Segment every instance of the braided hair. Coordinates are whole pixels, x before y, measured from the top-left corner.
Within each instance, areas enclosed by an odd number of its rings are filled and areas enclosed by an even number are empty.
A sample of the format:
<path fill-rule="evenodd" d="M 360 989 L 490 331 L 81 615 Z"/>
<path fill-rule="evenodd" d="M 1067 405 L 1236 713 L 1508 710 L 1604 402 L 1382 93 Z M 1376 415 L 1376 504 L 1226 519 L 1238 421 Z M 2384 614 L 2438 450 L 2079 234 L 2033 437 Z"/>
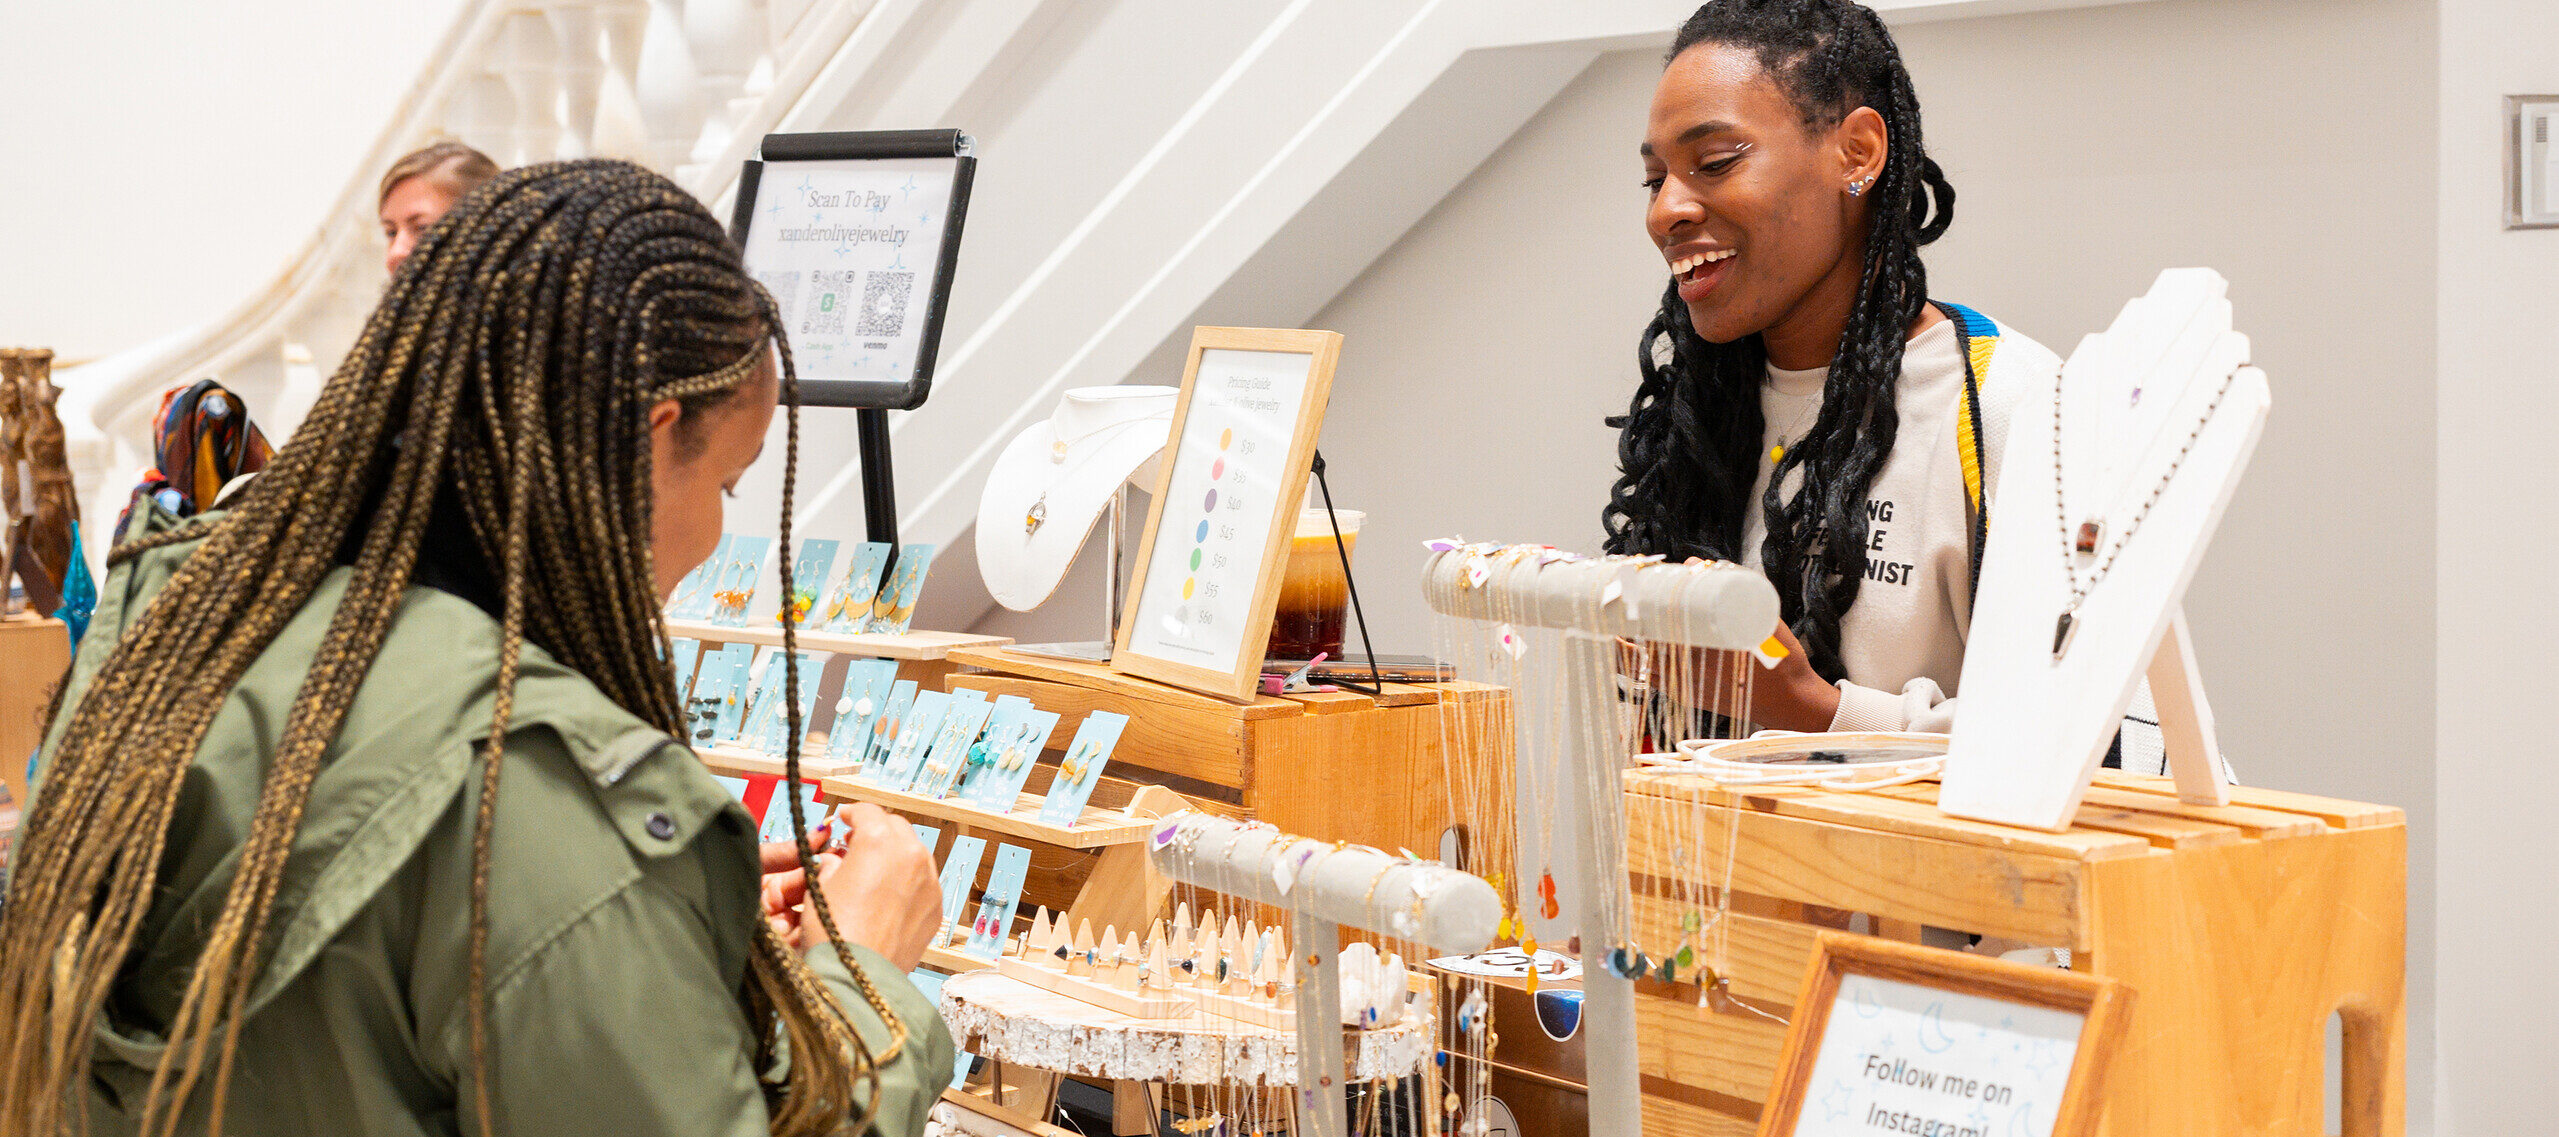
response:
<path fill-rule="evenodd" d="M 91 1027 L 133 946 L 151 903 L 185 773 L 227 693 L 338 567 L 351 566 L 346 587 L 285 722 L 222 905 L 166 1034 L 168 1049 L 143 1104 L 141 1133 L 171 1133 L 209 1071 L 211 1129 L 218 1133 L 242 1016 L 289 851 L 315 778 L 422 562 L 458 556 L 487 586 L 501 629 L 494 715 L 482 755 L 473 832 L 468 994 L 474 1111 L 482 1132 L 493 1132 L 487 1004 L 491 830 L 522 647 L 535 643 L 637 718 L 672 735 L 682 726 L 654 579 L 649 408 L 670 398 L 687 410 L 677 429 L 753 384 L 781 325 L 769 296 L 744 273 L 738 250 L 704 206 L 666 179 L 625 162 L 581 161 L 512 170 L 461 200 L 403 267 L 298 435 L 220 520 L 126 543 L 111 559 L 182 541 L 202 541 L 108 655 L 75 706 L 57 706 L 44 790 L 33 803 L 0 925 L 0 1133 L 65 1133 L 89 1062 Z M 906 1036 L 846 953 L 819 888 L 808 899 L 850 972 L 893 1028 L 890 1050 L 875 1057 L 799 956 L 757 915 L 748 980 L 740 990 L 776 1134 L 822 1134 L 877 1111 L 878 1070 Z M 783 350 L 780 395 L 789 415 L 779 566 L 787 579 L 798 426 L 795 371 Z M 802 728 L 796 693 L 785 697 L 793 780 Z M 800 683 L 790 622 L 785 622 L 786 683 Z M 459 553 L 441 551 L 430 533 L 455 535 Z M 803 868 L 817 878 L 800 831 Z"/>
<path fill-rule="evenodd" d="M 1942 235 L 1950 223 L 1955 191 L 1922 146 L 1919 102 L 1892 38 L 1874 11 L 1848 0 L 1712 0 L 1679 28 L 1668 59 L 1710 42 L 1751 51 L 1799 112 L 1806 130 L 1834 127 L 1859 106 L 1872 108 L 1886 124 L 1888 150 L 1874 185 L 1860 282 L 1824 387 L 1819 416 L 1802 439 L 1787 447 L 1758 506 L 1767 520 L 1761 560 L 1781 599 L 1782 616 L 1824 679 L 1844 679 L 1839 626 L 1863 584 L 1867 492 L 1893 450 L 1898 423 L 1894 398 L 1907 331 L 1927 303 L 1926 272 L 1917 250 Z M 1620 473 L 1603 516 L 1609 552 L 1740 560 L 1764 429 L 1759 399 L 1768 357 L 1759 333 L 1717 345 L 1697 335 L 1674 281 L 1639 341 L 1640 383 L 1627 413 L 1606 420 L 1619 430 Z M 1802 477 L 1791 499 L 1780 492 L 1792 473 Z"/>

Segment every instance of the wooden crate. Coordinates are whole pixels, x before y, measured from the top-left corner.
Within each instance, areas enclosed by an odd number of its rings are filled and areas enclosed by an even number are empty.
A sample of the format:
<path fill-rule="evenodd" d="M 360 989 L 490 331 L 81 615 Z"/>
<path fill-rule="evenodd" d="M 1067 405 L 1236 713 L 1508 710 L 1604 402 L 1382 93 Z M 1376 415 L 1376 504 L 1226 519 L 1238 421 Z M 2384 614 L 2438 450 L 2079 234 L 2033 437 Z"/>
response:
<path fill-rule="evenodd" d="M 2101 1132 L 2116 1137 L 2162 1134 L 2320 1134 L 2323 1130 L 2324 1035 L 2332 1011 L 2345 1024 L 2345 1134 L 2398 1134 L 2404 1130 L 2405 821 L 2400 809 L 2240 787 L 2227 808 L 2181 804 L 2166 779 L 2102 775 L 2069 830 L 2055 834 L 1950 818 L 1936 812 L 1933 782 L 1863 795 L 1801 788 L 1708 789 L 1696 780 L 1637 770 L 1627 775 L 1628 839 L 1640 942 L 1649 947 L 1679 941 L 1674 878 L 1720 885 L 1729 836 L 1736 894 L 1727 969 L 1735 995 L 1788 1017 L 1818 928 L 1852 926 L 1911 941 L 1929 926 L 2071 949 L 2074 968 L 2123 980 L 2138 992 L 2125 1041 L 2114 1057 Z M 1636 991 L 1646 1134 L 1731 1136 L 1753 1134 L 1785 1030 L 1755 1015 L 1700 1013 L 1695 984 L 1642 981 Z"/>
<path fill-rule="evenodd" d="M 957 666 L 948 657 L 956 649 L 1000 646 L 1012 642 L 1004 637 L 923 630 L 897 634 L 835 633 L 803 629 L 795 635 L 798 651 L 846 656 L 890 659 L 898 662 L 898 678 L 916 681 L 923 689 L 936 689 Z M 668 618 L 665 622 L 671 637 L 697 639 L 703 646 L 743 643 L 779 648 L 783 640 L 781 628 L 771 623 L 731 626 L 707 621 Z M 830 667 L 830 688 L 822 693 L 828 701 L 840 690 L 842 671 Z"/>
<path fill-rule="evenodd" d="M 1131 719 L 1105 769 L 1105 775 L 1174 788 L 1210 809 L 1265 822 L 1310 838 L 1356 842 L 1435 858 L 1451 816 L 1447 775 L 1452 759 L 1444 759 L 1441 699 L 1502 700 L 1508 692 L 1480 684 L 1388 684 L 1378 698 L 1351 692 L 1265 697 L 1242 705 L 1110 671 L 1102 665 L 1027 656 L 1004 649 L 951 650 L 949 660 L 974 670 L 952 675 L 945 685 L 1023 697 L 1062 717 L 1051 745 L 1063 745 L 1093 710 L 1122 713 Z"/>
<path fill-rule="evenodd" d="M 43 715 L 70 664 L 71 646 L 67 630 L 62 621 L 28 614 L 0 618 L 0 782 L 20 809 L 28 802 L 24 776 L 29 756 L 42 741 Z"/>

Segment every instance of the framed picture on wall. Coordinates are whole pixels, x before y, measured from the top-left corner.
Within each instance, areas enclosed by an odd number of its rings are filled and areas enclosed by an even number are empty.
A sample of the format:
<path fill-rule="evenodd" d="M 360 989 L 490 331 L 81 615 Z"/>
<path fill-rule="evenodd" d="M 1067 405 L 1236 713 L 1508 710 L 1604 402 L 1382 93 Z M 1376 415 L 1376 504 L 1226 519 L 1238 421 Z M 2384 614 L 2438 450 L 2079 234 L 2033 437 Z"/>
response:
<path fill-rule="evenodd" d="M 1327 331 L 1200 327 L 1189 350 L 1171 431 L 1174 456 L 1162 466 L 1110 666 L 1116 670 L 1240 702 L 1252 700 L 1343 337 Z"/>

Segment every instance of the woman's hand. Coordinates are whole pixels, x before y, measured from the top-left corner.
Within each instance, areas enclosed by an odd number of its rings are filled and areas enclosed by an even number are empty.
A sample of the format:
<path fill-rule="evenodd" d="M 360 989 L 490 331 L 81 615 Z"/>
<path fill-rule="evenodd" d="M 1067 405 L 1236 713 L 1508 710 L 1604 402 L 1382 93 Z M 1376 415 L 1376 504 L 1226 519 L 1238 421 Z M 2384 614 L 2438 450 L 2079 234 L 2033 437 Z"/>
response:
<path fill-rule="evenodd" d="M 797 847 L 790 841 L 763 843 L 759 848 L 762 879 L 762 904 L 764 916 L 785 942 L 799 947 L 799 909 L 805 899 L 805 876 Z M 808 846 L 822 870 L 837 859 L 830 854 L 831 826 L 820 825 L 809 832 Z"/>
<path fill-rule="evenodd" d="M 1766 728 L 1811 732 L 1827 731 L 1837 712 L 1840 692 L 1811 668 L 1806 654 L 1790 630 L 1781 624 L 1772 633 L 1788 652 L 1774 669 L 1763 669 L 1748 652 L 1722 652 L 1657 643 L 1642 644 L 1622 639 L 1618 640 L 1618 671 L 1642 680 L 1677 705 L 1697 707 Z"/>
<path fill-rule="evenodd" d="M 1761 674 L 1754 683 L 1751 717 L 1764 727 L 1805 732 L 1828 732 L 1837 714 L 1840 697 L 1839 689 L 1812 670 L 1807 653 L 1790 630 L 1782 622 L 1773 634 L 1789 653 L 1776 667 Z"/>
<path fill-rule="evenodd" d="M 877 951 L 902 971 L 912 971 L 942 924 L 941 895 L 930 852 L 904 819 L 868 802 L 839 806 L 832 821 L 841 839 L 841 855 L 821 855 L 818 885 L 845 940 Z M 798 944 L 813 945 L 824 942 L 825 934 L 812 907 L 800 913 Z M 768 877 L 767 897 L 773 896 L 774 878 Z"/>

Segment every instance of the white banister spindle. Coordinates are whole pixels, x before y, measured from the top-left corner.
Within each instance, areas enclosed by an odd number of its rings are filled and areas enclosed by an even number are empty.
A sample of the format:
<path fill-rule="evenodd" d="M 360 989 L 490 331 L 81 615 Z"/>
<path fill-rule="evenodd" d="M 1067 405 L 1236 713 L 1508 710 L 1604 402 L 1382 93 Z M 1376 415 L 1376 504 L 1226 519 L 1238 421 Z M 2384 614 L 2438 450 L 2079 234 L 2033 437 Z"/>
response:
<path fill-rule="evenodd" d="M 761 8 L 747 0 L 686 0 L 684 14 L 684 30 L 704 82 L 722 84 L 713 97 L 721 99 L 734 92 L 761 52 Z"/>
<path fill-rule="evenodd" d="M 320 379 L 334 371 L 377 301 L 384 282 L 373 183 L 390 160 L 437 137 L 458 138 L 509 165 L 558 157 L 607 156 L 641 162 L 697 188 L 736 173 L 731 142 L 739 132 L 767 129 L 808 86 L 819 62 L 841 49 L 867 0 L 464 0 L 451 31 L 418 80 L 406 109 L 385 126 L 372 155 L 280 283 L 215 323 L 56 374 L 65 382 L 63 413 L 73 467 L 87 509 L 119 510 L 147 453 L 151 419 L 163 391 L 208 375 L 236 385 L 279 444 L 301 419 Z M 104 540 L 88 550 L 97 571 Z"/>
<path fill-rule="evenodd" d="M 642 40 L 650 10 L 647 0 L 604 0 L 593 8 L 604 34 L 604 54 L 608 71 L 618 72 L 627 82 L 637 74 Z"/>
<path fill-rule="evenodd" d="M 479 72 L 457 82 L 440 115 L 440 134 L 462 140 L 476 146 L 491 146 L 493 140 L 506 139 L 505 143 L 494 148 L 511 150 L 515 121 L 515 97 L 504 81 L 494 74 Z"/>
<path fill-rule="evenodd" d="M 593 5 L 580 3 L 555 5 L 546 12 L 557 46 L 556 68 L 560 90 L 562 130 L 558 151 L 561 157 L 586 157 L 596 152 L 593 145 L 601 80 L 605 66 L 599 15 Z"/>
<path fill-rule="evenodd" d="M 515 97 L 516 164 L 547 160 L 553 157 L 560 129 L 557 107 L 559 98 L 558 45 L 547 20 L 538 12 L 520 11 L 510 14 L 499 29 L 495 67 Z"/>
<path fill-rule="evenodd" d="M 740 120 L 733 103 L 759 55 L 762 12 L 748 0 L 685 0 L 684 27 L 698 70 L 699 106 L 705 118 L 688 156 L 689 163 L 697 165 L 716 161 L 727 148 L 735 123 Z"/>
<path fill-rule="evenodd" d="M 700 107 L 699 72 L 686 37 L 677 0 L 651 0 L 634 86 L 651 146 L 652 164 L 664 169 L 686 161 L 704 116 Z"/>

